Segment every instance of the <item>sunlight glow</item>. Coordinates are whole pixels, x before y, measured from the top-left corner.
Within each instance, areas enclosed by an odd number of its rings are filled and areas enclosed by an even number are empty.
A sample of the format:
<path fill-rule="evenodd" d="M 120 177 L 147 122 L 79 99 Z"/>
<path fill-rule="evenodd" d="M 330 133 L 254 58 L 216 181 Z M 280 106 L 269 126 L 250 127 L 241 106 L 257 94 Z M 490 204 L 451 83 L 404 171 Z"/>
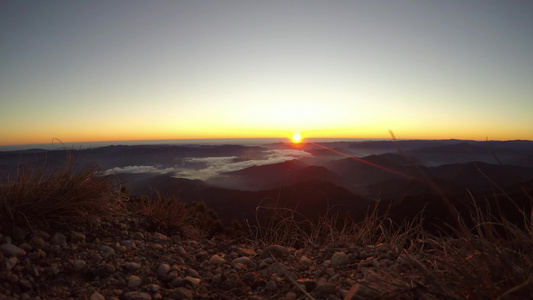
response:
<path fill-rule="evenodd" d="M 301 142 L 301 140 L 302 138 L 300 133 L 294 133 L 292 137 L 292 142 L 296 144 Z"/>

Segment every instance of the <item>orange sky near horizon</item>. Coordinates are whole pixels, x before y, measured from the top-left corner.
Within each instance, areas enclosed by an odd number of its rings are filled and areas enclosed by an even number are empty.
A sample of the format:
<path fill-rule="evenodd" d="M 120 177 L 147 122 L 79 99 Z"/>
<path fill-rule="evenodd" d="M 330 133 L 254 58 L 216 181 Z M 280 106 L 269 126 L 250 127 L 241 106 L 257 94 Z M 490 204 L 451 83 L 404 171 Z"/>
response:
<path fill-rule="evenodd" d="M 530 1 L 503 2 L 494 0 L 451 1 L 369 1 L 335 2 L 311 1 L 242 3 L 237 1 L 167 2 L 132 1 L 125 3 L 103 1 L 75 2 L 52 1 L 34 2 L 7 0 L 0 13 L 0 146 L 51 143 L 54 138 L 66 143 L 107 141 L 230 138 L 290 138 L 294 132 L 300 132 L 304 138 L 352 138 L 389 139 L 391 130 L 398 139 L 533 140 L 533 5 Z"/>

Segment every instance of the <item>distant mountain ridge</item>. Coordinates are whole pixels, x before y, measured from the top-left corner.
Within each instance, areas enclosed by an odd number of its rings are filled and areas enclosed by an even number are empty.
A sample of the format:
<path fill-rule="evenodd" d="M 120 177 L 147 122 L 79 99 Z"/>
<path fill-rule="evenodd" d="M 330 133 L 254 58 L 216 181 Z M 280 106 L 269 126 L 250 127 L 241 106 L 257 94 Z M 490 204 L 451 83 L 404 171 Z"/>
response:
<path fill-rule="evenodd" d="M 484 142 L 453 140 L 431 141 L 400 141 L 336 142 L 295 146 L 281 143 L 254 146 L 232 145 L 179 145 L 112 146 L 81 150 L 48 150 L 0 151 L 0 175 L 13 176 L 21 163 L 28 163 L 36 167 L 62 167 L 69 156 L 80 165 L 95 163 L 101 166 L 117 185 L 125 185 L 131 195 L 160 193 L 162 195 L 175 196 L 186 202 L 205 201 L 216 210 L 224 220 L 250 218 L 255 218 L 258 206 L 263 208 L 265 215 L 274 204 L 305 212 L 310 216 L 317 216 L 327 211 L 350 214 L 355 217 L 379 200 L 385 205 L 391 205 L 400 218 L 422 209 L 428 204 L 437 215 L 443 208 L 434 187 L 461 207 L 474 193 L 482 199 L 493 198 L 503 190 L 512 192 L 525 204 L 529 199 L 520 197 L 520 191 L 533 180 L 533 141 Z M 207 180 L 194 179 L 194 173 L 201 172 Z"/>

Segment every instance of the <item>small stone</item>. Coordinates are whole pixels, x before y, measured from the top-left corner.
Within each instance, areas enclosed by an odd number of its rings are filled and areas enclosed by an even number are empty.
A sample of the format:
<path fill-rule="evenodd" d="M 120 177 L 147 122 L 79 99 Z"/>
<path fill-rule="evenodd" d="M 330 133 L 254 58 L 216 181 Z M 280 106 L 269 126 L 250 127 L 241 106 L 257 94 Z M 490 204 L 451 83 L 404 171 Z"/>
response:
<path fill-rule="evenodd" d="M 130 275 L 128 279 L 128 287 L 131 288 L 137 288 L 141 286 L 142 282 L 141 278 L 135 275 Z"/>
<path fill-rule="evenodd" d="M 86 266 L 86 262 L 83 260 L 74 260 L 72 264 L 73 270 L 77 272 L 81 271 Z"/>
<path fill-rule="evenodd" d="M 221 284 L 222 280 L 221 274 L 215 274 L 211 279 L 211 283 L 215 285 Z"/>
<path fill-rule="evenodd" d="M 61 270 L 58 264 L 53 263 L 49 268 L 47 268 L 49 273 L 53 275 L 56 275 L 60 273 L 61 271 Z"/>
<path fill-rule="evenodd" d="M 0 247 L 0 251 L 2 251 L 5 255 L 9 257 L 13 256 L 17 257 L 26 255 L 26 251 L 12 244 L 9 244 L 5 243 L 7 244 L 2 244 Z"/>
<path fill-rule="evenodd" d="M 9 272 L 7 275 L 7 281 L 14 284 L 18 282 L 19 280 L 19 276 L 16 276 L 18 275 L 11 273 L 13 272 Z"/>
<path fill-rule="evenodd" d="M 307 291 L 311 291 L 317 287 L 318 286 L 318 282 L 316 280 L 310 279 L 299 279 L 296 281 L 300 284 L 305 286 L 306 290 Z"/>
<path fill-rule="evenodd" d="M 29 243 L 23 243 L 19 245 L 19 249 L 20 248 L 28 252 L 34 249 L 33 248 Z"/>
<path fill-rule="evenodd" d="M 160 264 L 157 271 L 157 275 L 162 276 L 166 275 L 170 270 L 171 267 L 167 264 Z"/>
<path fill-rule="evenodd" d="M 297 298 L 297 297 L 296 293 L 295 293 L 291 291 L 292 292 L 288 292 L 285 297 L 285 300 L 296 300 Z"/>
<path fill-rule="evenodd" d="M 349 259 L 348 255 L 343 252 L 335 252 L 331 258 L 330 260 L 333 267 L 337 267 L 346 265 L 349 261 Z"/>
<path fill-rule="evenodd" d="M 338 288 L 334 285 L 330 283 L 324 283 L 318 285 L 313 292 L 314 294 L 319 296 L 323 296 L 331 294 L 335 294 L 338 292 Z"/>
<path fill-rule="evenodd" d="M 300 264 L 302 264 L 304 266 L 308 267 L 313 264 L 312 260 L 310 260 L 307 256 L 303 255 L 300 259 Z"/>
<path fill-rule="evenodd" d="M 131 249 L 135 249 L 136 247 L 136 243 L 134 241 L 128 240 L 124 240 L 119 243 L 126 247 L 126 249 L 131 250 Z"/>
<path fill-rule="evenodd" d="M 200 278 L 200 276 L 198 272 L 194 269 L 190 268 L 187 268 L 186 273 L 187 271 L 187 274 L 195 278 Z"/>
<path fill-rule="evenodd" d="M 145 292 L 133 291 L 134 292 L 129 292 L 125 294 L 124 293 L 124 298 L 128 300 L 150 300 L 152 299 L 151 295 Z"/>
<path fill-rule="evenodd" d="M 18 261 L 17 257 L 9 257 L 11 258 L 7 258 L 5 262 L 6 270 L 12 270 L 18 262 Z"/>
<path fill-rule="evenodd" d="M 38 258 L 46 258 L 47 256 L 46 252 L 40 249 L 36 251 Z"/>
<path fill-rule="evenodd" d="M 74 243 L 84 243 L 86 239 L 86 238 L 85 234 L 75 231 L 71 231 L 70 236 L 70 241 Z"/>
<path fill-rule="evenodd" d="M 66 241 L 66 237 L 63 234 L 59 233 L 55 233 L 52 237 L 50 242 L 54 245 L 66 246 L 67 245 Z"/>
<path fill-rule="evenodd" d="M 145 238 L 144 234 L 140 232 L 136 232 L 133 234 L 133 238 L 137 240 L 144 240 Z"/>
<path fill-rule="evenodd" d="M 157 239 L 168 239 L 168 236 L 165 235 L 161 233 L 157 232 L 154 233 L 154 238 Z"/>
<path fill-rule="evenodd" d="M 169 246 L 173 243 L 172 242 L 170 238 L 167 238 L 163 239 L 159 239 L 157 240 L 157 244 L 163 245 L 165 246 Z"/>
<path fill-rule="evenodd" d="M 272 292 L 276 290 L 277 290 L 277 283 L 275 281 L 271 280 L 269 281 L 268 281 L 265 287 L 266 290 Z"/>
<path fill-rule="evenodd" d="M 175 289 L 173 294 L 173 298 L 178 299 L 184 299 L 191 300 L 193 299 L 193 295 L 191 291 L 190 290 L 183 287 L 179 287 Z"/>
<path fill-rule="evenodd" d="M 114 295 L 119 296 L 123 295 L 124 293 L 125 292 L 121 289 L 113 289 L 113 291 Z M 115 297 L 111 297 L 112 299 L 117 300 L 119 299 Z"/>
<path fill-rule="evenodd" d="M 251 259 L 248 257 L 240 257 L 235 259 L 231 262 L 234 264 L 240 264 L 247 265 L 251 263 Z"/>
<path fill-rule="evenodd" d="M 170 284 L 175 287 L 181 287 L 185 285 L 183 278 L 179 277 L 173 276 L 171 280 Z"/>
<path fill-rule="evenodd" d="M 92 293 L 89 299 L 92 300 L 105 300 L 105 297 L 101 294 L 100 293 L 95 291 L 95 292 Z"/>
<path fill-rule="evenodd" d="M 287 249 L 285 247 L 278 245 L 272 245 L 265 248 L 262 253 L 262 257 L 270 257 L 271 255 L 278 259 L 280 259 L 284 257 L 287 253 Z"/>
<path fill-rule="evenodd" d="M 101 252 L 104 257 L 109 257 L 115 255 L 115 250 L 112 248 L 108 246 L 103 245 L 99 247 L 99 251 Z"/>
<path fill-rule="evenodd" d="M 47 232 L 40 230 L 36 230 L 33 232 L 33 236 L 41 237 L 42 239 L 46 240 L 50 240 L 51 236 Z"/>
<path fill-rule="evenodd" d="M 215 265 L 221 265 L 227 261 L 219 256 L 220 255 L 215 254 L 209 259 L 209 263 Z"/>
<path fill-rule="evenodd" d="M 20 286 L 26 289 L 31 289 L 33 288 L 31 283 L 28 279 L 22 278 L 19 281 L 19 286 Z"/>
<path fill-rule="evenodd" d="M 20 296 L 20 300 L 28 300 L 39 299 L 37 298 L 32 297 L 29 293 L 28 293 L 22 293 Z"/>
<path fill-rule="evenodd" d="M 178 246 L 176 249 L 179 255 L 183 256 L 187 256 L 188 254 L 186 250 L 181 246 Z"/>
<path fill-rule="evenodd" d="M 195 259 L 198 261 L 203 261 L 207 259 L 208 258 L 208 254 L 207 251 L 203 250 L 202 250 L 198 251 L 198 252 L 194 254 Z"/>
<path fill-rule="evenodd" d="M 251 256 L 255 256 L 256 254 L 256 252 L 252 249 L 239 247 L 238 246 L 237 251 L 240 255 Z"/>
<path fill-rule="evenodd" d="M 171 239 L 174 244 L 179 244 L 177 243 L 181 242 L 181 237 L 178 235 L 174 235 L 170 237 L 172 238 Z"/>
<path fill-rule="evenodd" d="M 242 281 L 247 284 L 250 285 L 256 281 L 256 275 L 252 272 L 250 272 L 243 275 Z"/>
<path fill-rule="evenodd" d="M 161 290 L 161 286 L 160 286 L 157 284 L 150 284 L 149 287 L 150 291 L 155 292 L 159 292 Z"/>
<path fill-rule="evenodd" d="M 46 246 L 46 242 L 45 241 L 42 237 L 34 235 L 30 240 L 29 243 L 36 249 L 42 249 Z"/>
<path fill-rule="evenodd" d="M 142 267 L 141 266 L 139 263 L 133 262 L 126 262 L 124 265 L 125 269 L 126 269 L 131 272 L 133 272 L 138 270 Z"/>
<path fill-rule="evenodd" d="M 194 287 L 199 286 L 199 285 L 201 281 L 201 279 L 190 277 L 192 276 L 186 276 L 184 279 L 184 281 L 188 282 L 194 286 Z"/>
<path fill-rule="evenodd" d="M 127 249 L 126 247 L 122 245 L 119 245 L 115 247 L 115 250 L 120 253 L 124 253 L 128 250 Z"/>
<path fill-rule="evenodd" d="M 270 275 L 274 274 L 278 276 L 282 276 L 287 271 L 287 267 L 284 265 L 280 263 L 274 263 L 267 268 L 267 270 Z"/>

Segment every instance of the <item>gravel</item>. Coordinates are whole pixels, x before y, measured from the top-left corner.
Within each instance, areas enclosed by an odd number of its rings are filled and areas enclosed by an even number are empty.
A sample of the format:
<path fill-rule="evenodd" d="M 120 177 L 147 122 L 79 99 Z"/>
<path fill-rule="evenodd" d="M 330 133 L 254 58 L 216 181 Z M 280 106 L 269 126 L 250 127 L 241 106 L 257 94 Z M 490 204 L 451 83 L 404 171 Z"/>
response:
<path fill-rule="evenodd" d="M 310 296 L 316 299 L 355 299 L 375 298 L 379 296 L 375 289 L 366 287 L 364 283 L 384 269 L 397 269 L 406 264 L 399 253 L 394 253 L 384 245 L 364 246 L 334 244 L 295 249 L 279 245 L 260 246 L 247 240 L 235 241 L 219 237 L 211 239 L 191 240 L 184 239 L 178 235 L 168 236 L 153 230 L 141 217 L 121 216 L 108 220 L 98 220 L 98 226 L 80 225 L 54 232 L 43 230 L 26 231 L 19 229 L 9 233 L 0 231 L 0 299 L 206 299 L 304 299 Z"/>

